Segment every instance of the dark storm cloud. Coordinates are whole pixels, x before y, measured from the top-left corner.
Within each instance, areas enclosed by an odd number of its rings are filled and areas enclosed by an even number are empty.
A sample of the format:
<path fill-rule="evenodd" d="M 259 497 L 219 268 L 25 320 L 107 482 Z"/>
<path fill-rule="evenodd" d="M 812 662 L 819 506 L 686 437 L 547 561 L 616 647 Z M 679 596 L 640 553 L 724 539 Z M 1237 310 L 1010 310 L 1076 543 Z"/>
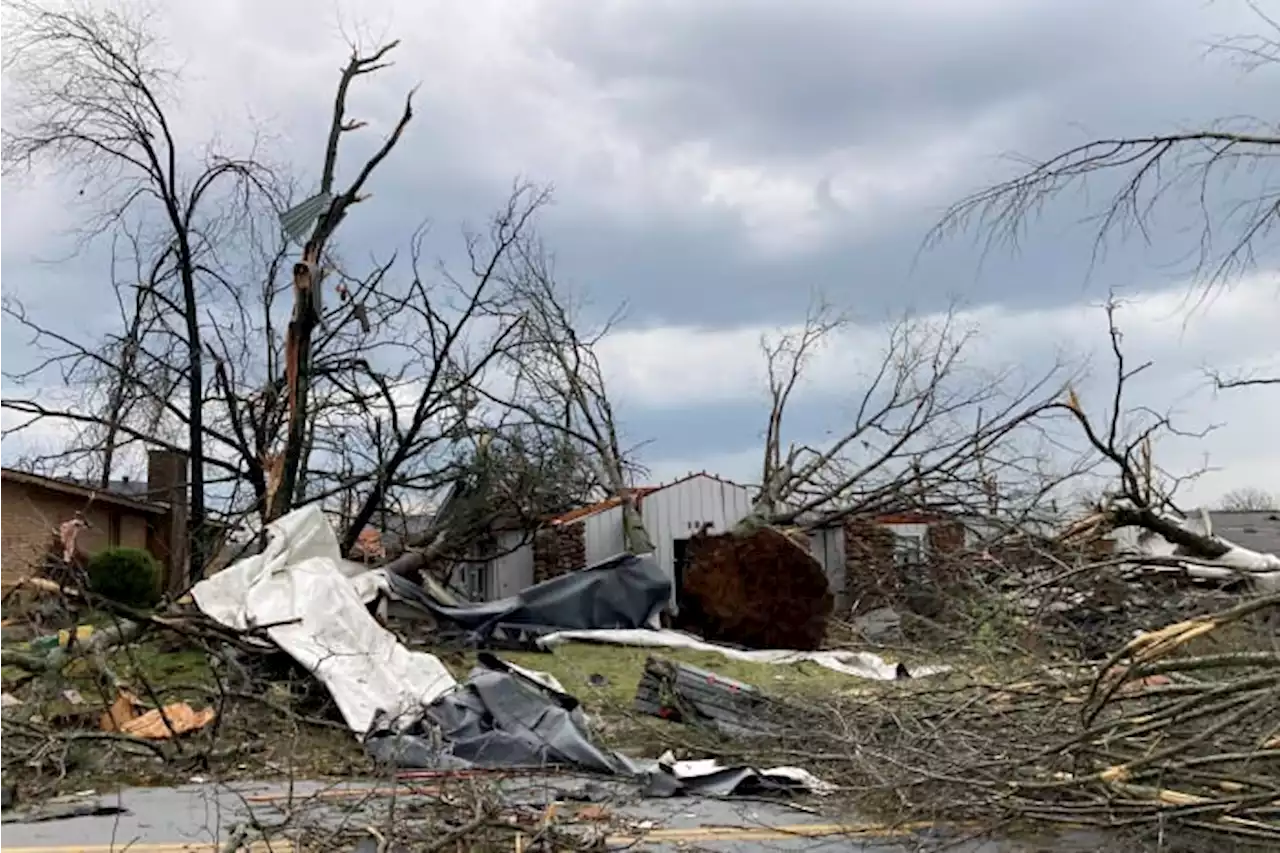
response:
<path fill-rule="evenodd" d="M 1213 35 L 1248 23 L 1239 3 L 1206 4 L 1184 0 L 1075 0 L 1031 0 L 937 4 L 930 8 L 879 2 L 734 0 L 695 3 L 575 4 L 548 27 L 549 44 L 559 56 L 589 73 L 635 114 L 638 132 L 653 139 L 710 139 L 730 154 L 788 158 L 811 156 L 841 145 L 876 144 L 901 133 L 968 122 L 981 112 L 1019 101 L 1045 109 L 1050 121 L 1064 104 L 1089 110 L 1068 120 L 1086 125 L 1121 102 L 1125 113 L 1171 103 L 1198 112 L 1222 103 L 1189 103 L 1223 78 L 1198 66 L 1198 57 Z"/>
<path fill-rule="evenodd" d="M 536 33 L 538 48 L 590 76 L 608 96 L 601 105 L 617 114 L 621 129 L 652 150 L 706 140 L 716 154 L 753 165 L 805 163 L 833 149 L 879 146 L 911 134 L 945 134 L 990 110 L 1012 104 L 1024 113 L 1019 134 L 980 158 L 960 183 L 975 188 L 1009 169 L 995 158 L 1009 148 L 1044 155 L 1093 134 L 1177 127 L 1232 113 L 1259 112 L 1271 101 L 1267 81 L 1203 56 L 1207 42 L 1253 25 L 1243 2 L 1184 0 L 1019 0 L 942 3 L 943 14 L 880 2 L 739 0 L 653 3 L 562 3 Z M 909 306 L 928 311 L 959 295 L 971 303 L 996 302 L 1021 307 L 1079 302 L 1087 286 L 1161 285 L 1183 270 L 1152 270 L 1142 247 L 1126 244 L 1090 280 L 1090 233 L 1071 226 L 1086 213 L 1083 199 L 1066 199 L 1037 224 L 1019 255 L 997 251 L 980 268 L 972 240 L 960 239 L 917 258 L 920 242 L 951 194 L 870 228 L 834 217 L 831 239 L 803 252 L 766 256 L 752 252 L 733 211 L 709 208 L 690 218 L 610 217 L 589 201 L 610 189 L 574 175 L 530 173 L 532 179 L 556 183 L 558 200 L 543 224 L 561 274 L 605 312 L 625 299 L 632 323 L 768 324 L 796 316 L 814 288 L 870 317 Z M 481 177 L 467 165 L 474 152 L 448 131 L 449 117 L 425 103 L 403 145 L 374 178 L 375 198 L 345 224 L 341 241 L 347 257 L 387 256 L 424 218 L 433 222 L 429 254 L 458 260 L 460 222 L 481 223 L 509 189 L 510 175 Z M 4 285 L 37 305 L 80 314 L 88 324 L 112 306 L 93 277 L 101 271 L 102 251 L 52 273 L 6 239 Z M 276 131 L 283 144 L 306 164 L 315 160 L 326 100 L 322 97 Z M 430 56 L 402 60 L 420 78 L 432 74 Z M 5 336 L 4 359 L 23 358 L 20 342 Z M 397 102 L 403 91 L 398 81 L 383 94 Z"/>
<path fill-rule="evenodd" d="M 751 164 L 800 163 L 839 148 L 884 146 L 887 140 L 918 134 L 945 134 L 987 111 L 1014 104 L 1024 115 L 1019 137 L 999 141 L 959 184 L 974 189 L 1010 170 L 998 157 L 1012 150 L 1044 155 L 1097 134 L 1167 130 L 1261 107 L 1269 96 L 1266 83 L 1204 53 L 1211 40 L 1253 25 L 1244 3 L 1180 0 L 955 3 L 945 15 L 892 11 L 889 3 L 727 2 L 564 5 L 537 36 L 560 59 L 571 63 L 610 95 L 603 104 L 618 115 L 623 130 L 654 151 L 688 142 L 709 141 L 714 153 Z M 901 307 L 936 308 L 958 296 L 971 303 L 1000 302 L 1019 307 L 1062 304 L 1112 286 L 1163 286 L 1187 267 L 1151 268 L 1155 252 L 1134 244 L 1115 247 L 1102 267 L 1091 266 L 1091 232 L 1075 225 L 1086 215 L 1088 198 L 1065 198 L 1033 228 L 1018 255 L 997 250 L 980 265 L 973 241 L 964 237 L 916 258 L 922 240 L 951 194 L 871 230 L 835 219 L 832 239 L 805 252 L 763 257 L 750 251 L 734 212 L 708 210 L 690 219 L 604 217 L 587 199 L 609 190 L 574 175 L 533 174 L 557 185 L 558 202 L 544 225 L 563 277 L 589 290 L 604 310 L 626 299 L 632 322 L 759 323 L 793 315 L 814 288 L 871 315 Z M 399 174 L 380 195 L 381 211 L 352 221 L 347 241 L 383 232 L 398 218 L 431 214 L 439 234 L 463 216 L 474 218 L 502 194 L 504 183 L 458 179 L 449 166 L 465 153 L 431 148 L 440 137 L 427 110 L 418 121 L 414 162 L 390 165 Z M 1162 222 L 1174 233 L 1188 225 L 1175 217 Z"/>

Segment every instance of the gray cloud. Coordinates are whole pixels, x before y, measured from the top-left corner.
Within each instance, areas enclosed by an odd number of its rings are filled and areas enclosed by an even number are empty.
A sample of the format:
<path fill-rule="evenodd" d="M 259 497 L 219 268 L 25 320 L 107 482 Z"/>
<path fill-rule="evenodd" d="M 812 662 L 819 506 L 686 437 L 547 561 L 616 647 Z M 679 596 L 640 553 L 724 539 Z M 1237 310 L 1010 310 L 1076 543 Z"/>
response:
<path fill-rule="evenodd" d="M 1208 41 L 1253 27 L 1244 2 L 1185 0 L 994 0 L 922 5 L 813 0 L 653 0 L 630 3 L 540 2 L 508 40 L 547 75 L 526 80 L 527 67 L 496 56 L 468 65 L 435 49 L 452 38 L 450 31 L 424 33 L 409 7 L 368 13 L 406 41 L 396 70 L 358 92 L 360 116 L 389 115 L 413 81 L 426 81 L 410 136 L 370 187 L 376 196 L 345 224 L 341 240 L 348 257 L 390 253 L 424 217 L 433 221 L 431 253 L 458 260 L 460 222 L 478 223 L 500 202 L 515 172 L 556 184 L 558 202 L 543 225 L 562 274 L 605 312 L 626 299 L 633 325 L 771 323 L 795 317 L 815 287 L 866 317 L 912 307 L 929 311 L 951 298 L 1023 308 L 1097 299 L 1107 287 L 1139 289 L 1168 285 L 1187 265 L 1159 266 L 1174 256 L 1188 222 L 1177 215 L 1164 219 L 1151 247 L 1125 243 L 1090 274 L 1091 234 L 1077 222 L 1098 196 L 1064 199 L 1033 230 L 1019 254 L 996 252 L 982 266 L 971 240 L 962 238 L 915 258 L 922 238 L 947 202 L 1010 171 L 997 157 L 1010 150 L 1044 155 L 1091 135 L 1168 129 L 1271 108 L 1272 82 L 1203 55 Z M 248 105 L 271 129 L 278 156 L 296 158 L 302 174 L 313 174 L 341 47 L 329 22 L 311 32 L 282 35 L 296 17 L 273 5 L 265 19 L 249 7 L 229 5 L 220 13 L 250 46 L 211 45 L 184 21 L 190 10 L 171 10 L 176 46 L 203 55 L 202 75 L 227 74 L 224 84 L 201 89 L 213 115 L 237 115 Z M 667 192 L 658 177 L 631 171 L 700 144 L 711 162 L 793 179 L 813 201 L 823 234 L 797 250 L 756 252 L 743 213 L 730 205 L 705 203 L 696 187 Z M 860 217 L 836 205 L 825 157 L 849 149 L 886 164 L 911 143 L 956 141 L 989 116 L 1003 116 L 1002 129 L 902 208 Z M 53 245 L 5 207 L 4 287 L 41 312 L 98 332 L 109 319 L 112 302 L 101 280 L 104 246 L 54 270 L 33 262 Z M 759 426 L 737 410 L 698 416 L 696 427 L 678 416 L 637 414 L 628 431 L 638 438 L 659 436 L 662 454 L 701 453 L 712 444 L 746 446 L 755 441 Z M 581 128 L 534 96 L 570 78 L 585 89 L 572 104 L 586 115 Z M 4 334 L 3 355 L 8 370 L 33 359 L 22 334 Z M 635 163 L 590 137 L 603 128 L 635 152 Z M 581 145 L 582 156 L 555 151 L 555 130 Z M 276 63 L 252 73 L 247 57 L 265 55 Z M 479 79 L 490 64 L 507 76 Z"/>

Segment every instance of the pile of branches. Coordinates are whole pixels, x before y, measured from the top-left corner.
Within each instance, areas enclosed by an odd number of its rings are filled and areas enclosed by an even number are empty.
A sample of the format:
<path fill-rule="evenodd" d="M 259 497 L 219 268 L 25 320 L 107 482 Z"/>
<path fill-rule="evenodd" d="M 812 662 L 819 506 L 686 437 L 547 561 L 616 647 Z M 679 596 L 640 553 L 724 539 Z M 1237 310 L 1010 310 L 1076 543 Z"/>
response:
<path fill-rule="evenodd" d="M 1219 607 L 1227 607 L 1249 593 L 1248 581 L 1239 574 L 1223 579 L 1196 578 L 1179 571 L 1170 563 L 1136 555 L 1099 555 L 1084 549 L 1050 542 L 1011 541 L 941 556 L 928 568 L 936 579 L 920 583 L 883 603 L 913 616 L 906 625 L 915 629 L 923 621 L 926 626 L 948 628 L 962 642 L 980 633 L 1006 641 L 1010 650 L 1055 653 L 1074 659 L 1102 660 L 1133 637 L 1135 632 L 1178 622 Z M 938 607 L 930 610 L 915 605 L 912 596 L 920 588 L 931 589 Z"/>
<path fill-rule="evenodd" d="M 16 589 L 56 604 L 69 615 L 69 629 L 78 624 L 77 616 L 93 614 L 98 625 L 85 637 L 76 629 L 65 630 L 60 641 L 50 646 L 7 645 L 3 650 L 7 699 L 14 703 L 4 709 L 0 760 L 6 773 L 17 772 L 24 795 L 44 793 L 74 782 L 69 775 L 78 770 L 105 773 L 109 767 L 126 768 L 156 778 L 209 767 L 214 761 L 241 762 L 249 752 L 283 753 L 292 748 L 288 735 L 304 729 L 347 732 L 344 724 L 313 714 L 307 700 L 314 681 L 305 675 L 263 680 L 258 672 L 282 656 L 266 640 L 265 625 L 243 633 L 234 632 L 180 600 L 157 612 L 139 609 L 77 587 L 60 585 L 46 578 L 25 578 Z M 101 722 L 118 704 L 126 702 L 138 709 L 157 709 L 167 734 L 150 737 L 137 736 Z M 213 710 L 212 724 L 195 731 L 183 731 L 166 708 L 181 699 Z M 178 678 L 147 670 L 162 665 L 155 652 L 197 651 L 204 665 L 183 664 L 193 667 Z M 289 724 L 272 730 L 279 743 L 271 744 L 261 736 L 263 720 L 282 718 Z M 150 657 L 140 655 L 143 643 L 150 644 Z"/>
<path fill-rule="evenodd" d="M 1009 823 L 1048 822 L 1129 830 L 1141 836 L 1200 832 L 1231 836 L 1273 849 L 1280 843 L 1280 645 L 1273 627 L 1280 616 L 1280 595 L 1273 594 L 1137 636 L 1100 665 L 1040 669 L 1022 680 L 959 674 L 942 684 L 909 682 L 859 691 L 823 706 L 824 721 L 754 743 L 740 741 L 729 746 L 747 760 L 799 764 L 842 787 L 862 808 L 875 807 L 903 820 L 982 821 L 985 828 Z M 1247 632 L 1257 626 L 1264 643 L 1246 650 L 1233 634 Z M 1212 648 L 1215 639 L 1231 652 Z"/>

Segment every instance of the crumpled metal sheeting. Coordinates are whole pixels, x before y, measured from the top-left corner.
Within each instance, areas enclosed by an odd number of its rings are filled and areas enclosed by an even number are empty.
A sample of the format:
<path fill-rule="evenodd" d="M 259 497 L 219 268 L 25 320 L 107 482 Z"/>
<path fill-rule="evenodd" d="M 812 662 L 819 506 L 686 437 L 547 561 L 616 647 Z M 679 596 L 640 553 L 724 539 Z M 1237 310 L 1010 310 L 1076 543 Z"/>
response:
<path fill-rule="evenodd" d="M 568 766 L 605 774 L 632 773 L 639 771 L 625 757 L 601 750 L 591 742 L 586 732 L 582 713 L 575 700 L 570 706 L 521 676 L 508 672 L 488 670 L 474 672 L 459 689 L 445 695 L 429 706 L 420 721 L 398 735 L 386 728 L 371 733 L 365 745 L 375 759 L 406 767 L 428 768 L 477 766 L 492 767 Z"/>
<path fill-rule="evenodd" d="M 822 782 L 797 768 L 778 768 L 762 771 L 747 767 L 723 767 L 712 761 L 636 760 L 598 746 L 591 740 L 580 704 L 571 696 L 540 683 L 522 671 L 488 654 L 480 660 L 485 667 L 472 672 L 466 681 L 428 706 L 419 721 L 397 732 L 386 719 L 378 720 L 364 742 L 375 761 L 407 768 L 452 769 L 471 767 L 559 767 L 640 781 L 643 796 L 668 797 L 683 794 L 727 796 L 760 791 L 822 790 Z"/>
<path fill-rule="evenodd" d="M 445 606 L 426 596 L 418 600 L 438 618 L 472 632 L 482 641 L 501 626 L 517 626 L 546 633 L 579 629 L 623 629 L 656 628 L 659 614 L 670 598 L 671 583 L 653 554 L 636 555 L 624 554 L 599 564 L 539 583 L 510 598 L 467 605 Z"/>

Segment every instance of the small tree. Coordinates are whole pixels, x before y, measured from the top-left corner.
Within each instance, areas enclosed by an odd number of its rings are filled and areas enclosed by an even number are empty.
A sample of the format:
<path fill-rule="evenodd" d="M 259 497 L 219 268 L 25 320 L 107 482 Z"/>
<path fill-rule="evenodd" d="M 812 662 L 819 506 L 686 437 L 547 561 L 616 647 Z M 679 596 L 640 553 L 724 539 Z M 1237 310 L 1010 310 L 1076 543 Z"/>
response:
<path fill-rule="evenodd" d="M 1266 511 L 1280 509 L 1280 499 L 1275 495 L 1263 489 L 1255 487 L 1243 487 L 1226 492 L 1220 501 L 1220 509 L 1227 511 Z"/>
<path fill-rule="evenodd" d="M 140 607 L 151 607 L 159 602 L 161 595 L 161 569 L 155 558 L 146 550 L 134 548 L 111 548 L 98 553 L 90 559 L 88 569 L 90 588 L 93 592 L 120 603 Z"/>

